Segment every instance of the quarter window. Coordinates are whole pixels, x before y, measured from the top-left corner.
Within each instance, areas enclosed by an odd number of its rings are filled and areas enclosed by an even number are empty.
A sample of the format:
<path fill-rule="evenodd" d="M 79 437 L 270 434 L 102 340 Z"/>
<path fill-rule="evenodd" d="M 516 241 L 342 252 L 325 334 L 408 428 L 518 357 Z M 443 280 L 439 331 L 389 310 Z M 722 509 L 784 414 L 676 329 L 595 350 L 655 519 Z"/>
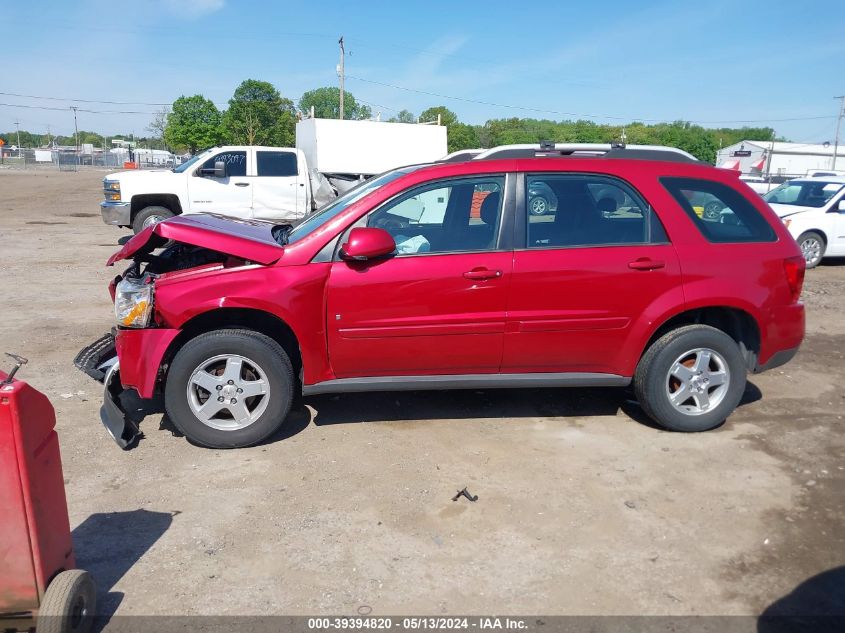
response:
<path fill-rule="evenodd" d="M 218 154 L 204 162 L 202 166 L 203 169 L 213 169 L 216 162 L 222 161 L 226 164 L 228 176 L 233 177 L 246 176 L 246 151 L 230 151 Z"/>
<path fill-rule="evenodd" d="M 527 246 L 531 248 L 566 247 L 657 243 L 668 242 L 667 237 L 659 220 L 648 205 L 627 184 L 612 178 L 586 174 L 551 174 L 547 173 L 526 176 Z"/>
<path fill-rule="evenodd" d="M 397 255 L 403 255 L 492 250 L 496 248 L 503 207 L 504 176 L 480 177 L 428 184 L 414 189 L 389 202 L 368 216 L 367 226 L 385 229 L 393 236 L 397 246 Z"/>
<path fill-rule="evenodd" d="M 257 151 L 257 175 L 268 177 L 287 177 L 298 175 L 297 157 L 295 153 L 291 152 L 263 151 Z"/>
<path fill-rule="evenodd" d="M 717 182 L 699 179 L 666 177 L 660 180 L 708 241 L 719 243 L 768 242 L 777 240 L 773 229 L 756 208 L 741 194 L 729 186 Z"/>

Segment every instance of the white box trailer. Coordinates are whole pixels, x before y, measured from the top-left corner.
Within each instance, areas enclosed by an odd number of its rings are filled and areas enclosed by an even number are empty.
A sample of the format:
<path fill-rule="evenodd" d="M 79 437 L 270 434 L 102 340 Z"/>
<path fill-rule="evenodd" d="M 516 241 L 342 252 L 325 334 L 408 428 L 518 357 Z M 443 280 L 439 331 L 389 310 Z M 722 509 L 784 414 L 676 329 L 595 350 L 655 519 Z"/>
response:
<path fill-rule="evenodd" d="M 311 168 L 328 175 L 374 175 L 400 166 L 437 160 L 447 155 L 447 127 L 438 125 L 397 123 L 362 120 L 348 120 L 309 118 L 298 122 L 296 126 L 296 148 L 303 151 Z"/>

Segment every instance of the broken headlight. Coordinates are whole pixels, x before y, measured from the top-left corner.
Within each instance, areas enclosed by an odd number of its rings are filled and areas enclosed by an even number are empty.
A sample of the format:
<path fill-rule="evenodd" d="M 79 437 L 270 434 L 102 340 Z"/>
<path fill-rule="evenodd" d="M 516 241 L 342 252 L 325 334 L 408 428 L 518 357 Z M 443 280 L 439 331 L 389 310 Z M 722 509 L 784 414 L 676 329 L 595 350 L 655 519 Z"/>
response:
<path fill-rule="evenodd" d="M 143 328 L 148 326 L 152 312 L 153 298 L 153 288 L 152 277 L 146 274 L 141 277 L 125 277 L 116 285 L 114 306 L 117 323 L 122 327 L 137 328 Z"/>

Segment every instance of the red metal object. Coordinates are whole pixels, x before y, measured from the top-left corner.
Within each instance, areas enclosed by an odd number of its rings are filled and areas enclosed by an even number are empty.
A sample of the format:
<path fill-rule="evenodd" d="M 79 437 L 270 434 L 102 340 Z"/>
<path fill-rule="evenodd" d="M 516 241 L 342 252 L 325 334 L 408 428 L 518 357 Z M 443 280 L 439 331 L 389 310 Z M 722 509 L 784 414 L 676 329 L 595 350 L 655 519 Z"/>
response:
<path fill-rule="evenodd" d="M 67 510 L 61 461 L 53 407 L 45 396 L 24 382 L 16 380 L 3 384 L 8 375 L 0 371 L 0 533 L 0 618 L 35 616 L 42 605 L 49 585 L 58 574 L 75 567 L 75 563 Z"/>

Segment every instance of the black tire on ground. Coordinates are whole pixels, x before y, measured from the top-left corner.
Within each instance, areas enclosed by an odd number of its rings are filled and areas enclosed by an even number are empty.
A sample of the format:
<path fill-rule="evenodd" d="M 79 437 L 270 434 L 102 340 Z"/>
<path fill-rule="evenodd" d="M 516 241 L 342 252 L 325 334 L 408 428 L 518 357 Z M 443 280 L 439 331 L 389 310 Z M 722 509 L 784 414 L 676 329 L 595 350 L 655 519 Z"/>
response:
<path fill-rule="evenodd" d="M 274 340 L 267 336 L 251 330 L 239 329 L 222 329 L 202 334 L 187 342 L 177 353 L 168 372 L 165 388 L 165 407 L 169 417 L 178 430 L 194 443 L 211 448 L 236 448 L 249 446 L 259 443 L 271 435 L 282 426 L 290 410 L 294 395 L 295 380 L 291 363 L 284 349 Z M 227 354 L 236 355 L 256 364 L 264 371 L 269 388 L 267 395 L 259 397 L 268 399 L 263 412 L 253 421 L 244 427 L 230 430 L 215 428 L 201 421 L 193 411 L 189 402 L 188 385 L 195 370 L 209 359 Z"/>
<path fill-rule="evenodd" d="M 96 609 L 96 588 L 92 578 L 86 571 L 73 569 L 61 572 L 50 582 L 39 609 L 36 623 L 38 633 L 87 633 L 91 629 Z"/>
<path fill-rule="evenodd" d="M 799 236 L 797 242 L 805 259 L 807 269 L 814 268 L 819 265 L 823 258 L 826 248 L 826 244 L 822 235 L 814 231 L 807 231 Z"/>
<path fill-rule="evenodd" d="M 636 397 L 646 414 L 663 427 L 673 431 L 688 432 L 700 432 L 716 428 L 730 415 L 739 403 L 744 392 L 746 381 L 746 364 L 736 341 L 722 331 L 707 325 L 689 325 L 670 331 L 652 344 L 643 355 L 637 367 L 633 382 Z M 725 362 L 730 375 L 721 400 L 711 409 L 694 415 L 683 412 L 671 403 L 669 395 L 671 380 L 669 373 L 676 360 L 683 357 L 685 353 L 699 349 L 715 351 Z"/>
<path fill-rule="evenodd" d="M 132 222 L 133 233 L 137 234 L 148 226 L 175 216 L 175 214 L 169 209 L 161 206 L 147 206 L 139 211 L 135 216 Z"/>

